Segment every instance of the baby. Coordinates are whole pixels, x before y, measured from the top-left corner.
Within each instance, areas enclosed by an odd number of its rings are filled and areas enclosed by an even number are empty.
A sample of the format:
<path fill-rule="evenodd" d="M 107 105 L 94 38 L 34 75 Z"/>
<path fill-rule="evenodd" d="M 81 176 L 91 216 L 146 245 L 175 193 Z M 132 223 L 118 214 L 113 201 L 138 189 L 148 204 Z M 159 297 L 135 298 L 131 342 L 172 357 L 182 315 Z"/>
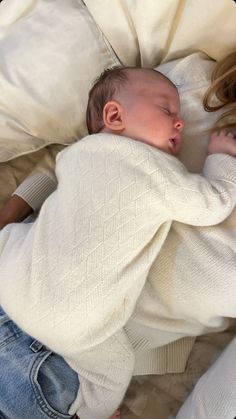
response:
<path fill-rule="evenodd" d="M 121 402 L 132 376 L 140 349 L 144 352 L 143 361 L 149 361 L 147 348 L 156 348 L 185 335 L 181 330 L 170 334 L 171 325 L 166 318 L 165 325 L 169 341 L 158 333 L 158 318 L 154 317 L 154 325 L 149 329 L 145 309 L 140 313 L 139 318 L 133 318 L 133 314 L 146 283 L 151 268 L 168 236 L 172 221 L 198 226 L 209 226 L 222 222 L 231 212 L 236 202 L 236 170 L 235 159 L 225 154 L 236 155 L 236 143 L 232 134 L 225 131 L 211 135 L 207 154 L 225 153 L 221 155 L 207 157 L 204 169 L 205 176 L 189 173 L 176 156 L 181 146 L 181 135 L 184 124 L 180 116 L 180 104 L 177 89 L 165 76 L 153 70 L 134 68 L 118 68 L 105 71 L 96 82 L 89 95 L 87 114 L 87 122 L 90 135 L 63 151 L 57 159 L 56 172 L 58 180 L 58 188 L 45 202 L 35 222 L 8 225 L 0 234 L 0 304 L 5 312 L 26 332 L 63 357 L 79 376 L 78 395 L 72 408 L 80 418 L 107 419 Z M 0 359 L 0 369 L 8 361 Z M 20 375 L 22 366 L 18 359 L 17 366 Z M 111 418 L 119 418 L 119 409 Z M 14 376 L 15 371 L 9 372 L 8 376 Z"/>

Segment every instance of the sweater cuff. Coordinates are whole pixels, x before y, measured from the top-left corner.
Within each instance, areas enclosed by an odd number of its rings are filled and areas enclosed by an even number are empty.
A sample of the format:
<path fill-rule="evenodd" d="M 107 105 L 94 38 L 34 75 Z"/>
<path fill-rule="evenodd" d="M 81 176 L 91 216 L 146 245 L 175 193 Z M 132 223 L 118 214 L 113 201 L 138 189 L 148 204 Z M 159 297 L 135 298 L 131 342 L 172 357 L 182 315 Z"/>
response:
<path fill-rule="evenodd" d="M 133 375 L 151 375 L 156 374 L 160 375 L 172 373 L 184 373 L 188 359 L 195 342 L 196 337 L 185 337 L 161 347 L 151 349 L 147 349 L 140 352 L 136 352 L 136 362 L 134 370 Z"/>
<path fill-rule="evenodd" d="M 44 173 L 35 173 L 35 174 L 25 179 L 14 192 L 12 195 L 16 195 L 20 197 L 35 211 L 39 210 L 41 206 L 48 196 L 53 192 L 54 192 L 57 186 L 57 183 Z"/>

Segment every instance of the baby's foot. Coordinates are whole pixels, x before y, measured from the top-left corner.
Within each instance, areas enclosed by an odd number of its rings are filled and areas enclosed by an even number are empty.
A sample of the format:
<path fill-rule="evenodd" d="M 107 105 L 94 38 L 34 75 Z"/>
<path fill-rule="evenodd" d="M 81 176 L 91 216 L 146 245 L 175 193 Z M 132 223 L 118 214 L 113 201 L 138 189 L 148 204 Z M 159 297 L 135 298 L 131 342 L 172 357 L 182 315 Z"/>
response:
<path fill-rule="evenodd" d="M 120 419 L 121 418 L 121 414 L 120 409 L 117 409 L 115 412 L 109 419 Z"/>

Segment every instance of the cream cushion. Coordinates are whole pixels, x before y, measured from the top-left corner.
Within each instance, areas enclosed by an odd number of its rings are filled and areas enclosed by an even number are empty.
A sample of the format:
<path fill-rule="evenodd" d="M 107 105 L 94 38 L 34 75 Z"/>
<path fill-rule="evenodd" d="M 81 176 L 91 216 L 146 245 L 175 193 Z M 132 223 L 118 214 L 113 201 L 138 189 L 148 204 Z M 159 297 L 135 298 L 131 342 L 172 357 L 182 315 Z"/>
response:
<path fill-rule="evenodd" d="M 118 60 L 93 20 L 82 0 L 9 0 L 0 4 L 0 54 L 1 58 L 0 69 L 0 161 L 6 161 L 20 155 L 29 153 L 42 148 L 49 143 L 70 143 L 86 134 L 85 117 L 88 91 L 93 81 L 104 68 L 119 64 Z"/>
<path fill-rule="evenodd" d="M 84 0 L 96 21 L 119 57 L 125 65 L 138 65 L 154 67 L 161 63 L 186 56 L 194 52 L 201 51 L 205 53 L 214 60 L 218 60 L 235 49 L 236 29 L 236 9 L 235 2 L 231 0 L 145 0 Z M 116 16 L 115 23 L 111 16 Z"/>

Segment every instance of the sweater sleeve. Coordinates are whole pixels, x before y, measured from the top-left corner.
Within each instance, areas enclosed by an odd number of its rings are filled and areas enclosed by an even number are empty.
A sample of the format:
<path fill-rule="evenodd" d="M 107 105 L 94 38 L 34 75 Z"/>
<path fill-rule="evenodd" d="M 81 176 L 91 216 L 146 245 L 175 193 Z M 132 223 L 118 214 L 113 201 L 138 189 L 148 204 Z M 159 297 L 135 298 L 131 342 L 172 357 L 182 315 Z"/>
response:
<path fill-rule="evenodd" d="M 57 182 L 45 173 L 38 172 L 30 175 L 22 182 L 12 195 L 16 195 L 20 197 L 35 211 L 39 210 L 42 204 L 45 200 L 56 188 Z"/>
<path fill-rule="evenodd" d="M 230 215 L 236 203 L 236 159 L 226 154 L 216 154 L 207 156 L 203 170 L 203 175 L 195 174 L 188 172 L 184 165 L 174 157 L 162 153 L 161 162 L 155 161 L 160 166 L 151 177 L 151 188 L 153 196 L 158 193 L 159 208 L 162 209 L 169 219 L 191 225 L 196 226 L 208 226 L 217 224 L 223 221 Z M 157 201 L 156 197 L 153 201 Z"/>

